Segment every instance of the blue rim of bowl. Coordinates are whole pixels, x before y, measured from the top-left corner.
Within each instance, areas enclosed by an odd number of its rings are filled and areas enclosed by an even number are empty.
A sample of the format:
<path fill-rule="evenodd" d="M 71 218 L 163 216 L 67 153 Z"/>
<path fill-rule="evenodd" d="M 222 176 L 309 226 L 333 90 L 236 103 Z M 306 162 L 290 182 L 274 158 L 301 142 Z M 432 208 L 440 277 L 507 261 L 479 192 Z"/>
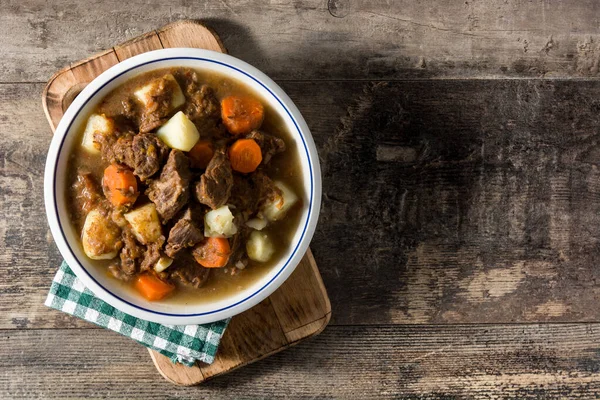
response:
<path fill-rule="evenodd" d="M 195 60 L 218 64 L 234 70 L 250 78 L 264 88 L 283 108 L 293 123 L 302 141 L 308 162 L 310 181 L 310 195 L 308 212 L 301 236 L 292 253 L 281 268 L 268 282 L 255 292 L 247 297 L 229 306 L 203 313 L 189 314 L 175 314 L 151 310 L 132 303 L 116 295 L 105 287 L 88 272 L 85 268 L 81 268 L 87 276 L 95 282 L 100 287 L 112 296 L 121 301 L 137 309 L 154 314 L 175 317 L 194 317 L 210 315 L 230 309 L 247 301 L 261 292 L 271 284 L 288 266 L 291 260 L 296 254 L 299 247 L 304 237 L 311 217 L 313 198 L 313 174 L 310 155 L 303 135 L 295 119 L 279 97 L 274 94 L 269 88 L 256 78 L 250 74 L 238 68 L 223 62 L 200 57 L 168 57 L 154 60 L 143 63 L 130 68 L 118 74 L 110 79 L 90 95 L 77 111 L 67 127 L 66 132 L 70 131 L 72 125 L 79 115 L 81 111 L 94 96 L 107 85 L 122 75 L 140 67 L 154 63 L 172 60 Z M 69 243 L 63 230 L 57 205 L 56 180 L 56 176 L 53 182 L 54 210 L 58 223 L 59 229 L 67 248 L 75 260 L 79 259 L 75 255 Z M 57 154 L 61 154 L 62 149 L 67 135 L 65 134 L 62 139 Z M 56 157 L 54 168 L 56 172 L 60 157 Z"/>

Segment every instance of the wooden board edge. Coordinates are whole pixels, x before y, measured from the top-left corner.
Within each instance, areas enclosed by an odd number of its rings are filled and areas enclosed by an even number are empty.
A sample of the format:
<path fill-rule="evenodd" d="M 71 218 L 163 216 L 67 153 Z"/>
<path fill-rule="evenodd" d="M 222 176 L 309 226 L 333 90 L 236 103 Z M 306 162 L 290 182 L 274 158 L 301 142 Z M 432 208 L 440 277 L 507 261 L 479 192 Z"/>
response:
<path fill-rule="evenodd" d="M 137 36 L 117 45 L 113 46 L 112 50 L 117 54 L 117 59 L 119 59 L 119 63 L 123 61 L 118 56 L 117 48 L 123 48 L 146 40 L 151 37 L 155 35 L 158 36 L 158 30 L 153 30 L 148 32 L 147 32 L 139 36 Z"/>
<path fill-rule="evenodd" d="M 174 364 L 165 356 L 151 349 L 148 350 L 155 366 L 163 378 L 169 382 L 178 386 L 186 387 L 195 386 L 238 369 L 254 363 L 296 345 L 305 340 L 318 335 L 325 329 L 329 322 L 331 317 L 331 312 L 324 316 L 324 317 L 309 324 L 322 321 L 318 329 L 285 345 L 275 349 L 270 352 L 264 354 L 259 357 L 240 364 L 211 376 L 206 379 L 202 373 L 202 369 L 197 365 L 190 367 Z M 177 368 L 183 371 L 189 371 L 182 374 L 185 376 L 190 376 L 192 371 L 202 378 L 185 383 L 172 379 L 171 375 L 165 373 L 163 369 L 171 370 Z M 175 373 L 174 376 L 179 376 L 181 373 Z M 297 328 L 302 329 L 303 327 Z"/>
<path fill-rule="evenodd" d="M 200 25 L 206 29 L 214 36 L 216 41 L 220 48 L 223 53 L 228 54 L 228 50 L 227 49 L 223 43 L 220 37 L 216 32 L 215 30 L 210 27 L 205 25 L 198 21 L 196 21 L 190 20 L 191 23 L 196 23 L 194 24 Z"/>
<path fill-rule="evenodd" d="M 70 72 L 72 67 L 67 66 L 54 73 L 51 77 L 46 84 L 42 92 L 42 105 L 44 113 L 51 128 L 53 132 L 56 127 L 51 117 L 50 112 L 48 106 L 48 98 L 49 92 L 52 86 L 57 82 L 59 78 L 62 78 L 64 74 Z"/>
<path fill-rule="evenodd" d="M 308 335 L 291 342 L 286 345 L 273 350 L 273 351 L 266 353 L 257 358 L 251 360 L 245 363 L 242 363 L 230 369 L 221 372 L 194 384 L 186 385 L 189 386 L 193 386 L 205 382 L 214 378 L 220 376 L 224 375 L 238 369 L 254 363 L 264 359 L 285 350 L 298 344 L 305 340 L 318 335 L 325 329 L 329 322 L 331 317 L 331 313 L 329 313 L 323 317 L 324 323 L 320 326 L 318 330 Z M 313 322 L 320 321 L 317 320 Z"/>
<path fill-rule="evenodd" d="M 69 69 L 73 70 L 74 69 L 81 66 L 86 64 L 99 58 L 111 54 L 109 53 L 114 53 L 114 47 L 111 47 L 111 48 L 104 50 L 84 59 L 74 62 L 71 64 Z"/>
<path fill-rule="evenodd" d="M 162 43 L 161 34 L 167 34 L 171 30 L 175 29 L 179 29 L 183 27 L 188 26 L 200 27 L 207 30 L 215 39 L 217 43 L 220 48 L 222 53 L 228 54 L 228 52 L 222 41 L 220 37 L 215 30 L 207 26 L 199 20 L 191 19 L 183 19 L 168 24 L 154 31 L 158 34 L 158 36 Z"/>
<path fill-rule="evenodd" d="M 315 259 L 310 247 L 309 247 L 306 253 L 305 252 L 305 257 L 308 257 L 319 286 L 320 291 L 323 295 L 325 302 L 326 313 L 329 315 L 329 320 L 331 317 L 332 309 L 330 299 Z"/>
<path fill-rule="evenodd" d="M 186 25 L 199 25 L 205 28 L 208 28 L 198 20 L 192 19 L 181 19 L 167 24 L 155 30 L 155 32 L 160 33 L 165 32 L 172 29 L 179 28 Z"/>
<path fill-rule="evenodd" d="M 154 350 L 147 348 L 155 367 L 163 378 L 169 382 L 178 386 L 192 386 L 200 384 L 206 380 L 200 367 L 196 365 L 192 367 L 188 367 L 180 364 L 174 364 L 170 359 Z M 174 369 L 179 369 L 180 371 L 173 374 L 173 376 L 184 376 L 189 377 L 192 375 L 199 375 L 189 379 L 191 383 L 186 383 L 174 380 L 170 375 L 165 373 L 164 370 L 172 370 Z"/>
<path fill-rule="evenodd" d="M 326 315 L 331 313 L 331 304 L 315 260 L 309 247 L 292 275 L 270 296 L 274 299 L 273 304 L 277 317 L 280 322 L 288 341 L 293 340 L 298 337 L 303 327 L 305 331 L 308 326 L 322 320 Z M 286 306 L 296 304 L 296 299 L 302 299 L 302 314 L 297 314 Z M 297 281 L 307 292 L 305 294 L 296 287 Z M 290 315 L 295 315 L 295 318 L 289 318 Z"/>
<path fill-rule="evenodd" d="M 315 336 L 320 335 L 330 322 L 332 313 L 329 311 L 321 318 L 304 325 L 293 330 L 285 333 L 286 338 L 289 344 L 292 344 L 309 338 Z M 308 331 L 305 333 L 300 333 L 304 330 Z"/>
<path fill-rule="evenodd" d="M 318 335 L 323 332 L 329 323 L 331 318 L 331 313 L 327 313 L 325 316 L 317 320 L 297 329 L 302 329 L 315 323 L 320 322 L 317 329 L 299 337 L 289 342 L 285 345 L 277 348 L 254 359 L 239 364 L 229 369 L 220 372 L 207 378 L 203 375 L 201 367 L 197 365 L 190 367 L 173 364 L 171 360 L 152 349 L 148 349 L 152 360 L 156 368 L 164 379 L 173 384 L 186 387 L 198 385 L 219 376 L 224 375 L 238 369 L 256 362 L 285 350 L 305 340 Z M 182 375 L 188 377 L 191 375 L 197 375 L 197 379 L 183 382 L 172 379 L 172 376 L 180 376 Z M 177 372 L 171 375 L 166 373 L 165 370 L 179 369 L 183 372 Z"/>

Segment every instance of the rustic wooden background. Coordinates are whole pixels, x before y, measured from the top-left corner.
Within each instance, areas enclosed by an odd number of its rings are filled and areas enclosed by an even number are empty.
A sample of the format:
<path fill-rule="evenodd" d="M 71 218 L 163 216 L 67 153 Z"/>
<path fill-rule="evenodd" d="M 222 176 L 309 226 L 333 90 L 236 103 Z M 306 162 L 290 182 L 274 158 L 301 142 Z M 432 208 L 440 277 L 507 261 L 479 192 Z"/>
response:
<path fill-rule="evenodd" d="M 416 1 L 302 0 L 285 2 L 172 0 L 87 2 L 72 0 L 0 0 L 0 335 L 0 398 L 120 397 L 125 398 L 251 398 L 262 397 L 335 398 L 592 398 L 600 396 L 600 155 L 600 3 L 593 0 Z M 318 144 L 324 175 L 323 212 L 312 247 L 331 298 L 334 318 L 323 334 L 284 352 L 195 388 L 176 388 L 161 378 L 142 348 L 127 339 L 43 307 L 43 301 L 60 258 L 46 225 L 42 194 L 44 158 L 51 136 L 39 99 L 45 83 L 57 68 L 180 18 L 197 18 L 216 29 L 230 53 L 260 68 L 280 83 L 301 109 Z"/>

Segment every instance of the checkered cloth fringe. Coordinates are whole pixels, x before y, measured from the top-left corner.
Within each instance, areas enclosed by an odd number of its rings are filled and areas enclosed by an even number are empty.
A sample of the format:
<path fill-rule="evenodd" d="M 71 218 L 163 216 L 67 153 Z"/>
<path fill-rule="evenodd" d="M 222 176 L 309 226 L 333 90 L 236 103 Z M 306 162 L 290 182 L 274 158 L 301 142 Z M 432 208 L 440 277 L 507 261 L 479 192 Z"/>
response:
<path fill-rule="evenodd" d="M 53 280 L 45 305 L 78 317 L 131 338 L 143 345 L 159 352 L 174 361 L 190 366 L 199 361 L 209 364 L 213 362 L 218 346 L 229 320 L 225 320 L 203 325 L 164 325 L 143 320 L 132 316 L 118 310 L 96 297 L 75 275 L 64 261 Z"/>

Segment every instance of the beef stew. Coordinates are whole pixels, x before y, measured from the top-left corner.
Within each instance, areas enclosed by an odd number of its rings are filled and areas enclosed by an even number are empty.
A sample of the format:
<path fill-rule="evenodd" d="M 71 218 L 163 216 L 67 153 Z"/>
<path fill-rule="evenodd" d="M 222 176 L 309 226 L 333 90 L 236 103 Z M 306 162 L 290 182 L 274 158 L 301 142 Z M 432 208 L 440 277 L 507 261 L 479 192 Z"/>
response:
<path fill-rule="evenodd" d="M 130 80 L 106 96 L 81 128 L 81 139 L 71 149 L 69 182 L 67 195 L 71 221 L 81 236 L 81 246 L 93 265 L 113 277 L 121 285 L 137 292 L 149 301 L 189 303 L 216 300 L 246 288 L 266 274 L 288 248 L 299 224 L 304 198 L 301 169 L 295 142 L 278 114 L 261 98 L 239 82 L 218 74 L 185 68 L 170 68 L 145 73 Z"/>

